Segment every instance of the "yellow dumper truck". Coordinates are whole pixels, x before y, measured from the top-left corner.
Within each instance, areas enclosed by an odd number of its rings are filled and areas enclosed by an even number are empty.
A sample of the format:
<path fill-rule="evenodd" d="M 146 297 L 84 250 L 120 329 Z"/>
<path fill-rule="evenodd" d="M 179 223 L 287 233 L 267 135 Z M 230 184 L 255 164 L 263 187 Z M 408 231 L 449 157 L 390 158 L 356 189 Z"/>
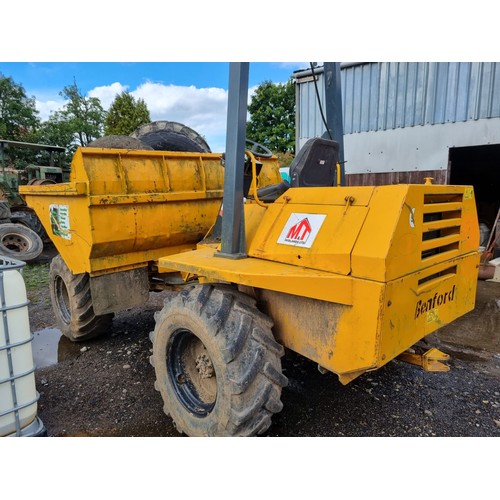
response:
<path fill-rule="evenodd" d="M 281 392 L 287 381 L 280 368 L 285 346 L 317 363 L 321 370 L 334 372 L 344 384 L 393 360 L 430 333 L 474 308 L 479 258 L 479 234 L 473 187 L 424 184 L 369 187 L 349 187 L 312 185 L 306 181 L 312 166 L 337 164 L 336 156 L 314 149 L 324 143 L 311 144 L 306 155 L 298 155 L 290 169 L 291 186 L 282 183 L 276 157 L 260 157 L 247 150 L 254 176 L 246 191 L 244 210 L 245 253 L 236 259 L 221 258 L 220 221 L 224 169 L 221 154 L 88 148 L 80 148 L 74 156 L 69 183 L 21 187 L 22 195 L 37 214 L 60 254 L 52 262 L 50 273 L 51 298 L 61 330 L 72 340 L 85 340 L 108 330 L 114 312 L 146 302 L 150 290 L 185 284 L 156 315 L 151 361 L 157 374 L 155 386 L 164 400 L 165 413 L 170 414 L 179 430 L 193 436 L 257 435 L 270 427 L 272 415 L 282 410 Z"/>

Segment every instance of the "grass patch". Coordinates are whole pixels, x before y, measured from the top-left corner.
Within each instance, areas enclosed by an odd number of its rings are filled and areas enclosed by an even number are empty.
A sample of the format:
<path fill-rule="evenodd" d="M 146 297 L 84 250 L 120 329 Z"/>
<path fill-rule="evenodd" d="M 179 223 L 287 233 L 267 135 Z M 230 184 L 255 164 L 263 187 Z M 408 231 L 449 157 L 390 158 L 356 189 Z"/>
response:
<path fill-rule="evenodd" d="M 28 264 L 24 267 L 22 272 L 26 287 L 27 290 L 34 290 L 43 287 L 47 286 L 49 282 L 49 268 L 50 264 Z"/>

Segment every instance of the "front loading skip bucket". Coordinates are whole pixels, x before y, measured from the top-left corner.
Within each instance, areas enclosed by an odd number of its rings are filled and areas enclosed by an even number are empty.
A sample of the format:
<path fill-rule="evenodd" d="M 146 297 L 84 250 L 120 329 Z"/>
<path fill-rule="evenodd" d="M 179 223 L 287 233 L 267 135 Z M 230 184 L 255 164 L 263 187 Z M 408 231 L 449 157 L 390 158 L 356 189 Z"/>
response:
<path fill-rule="evenodd" d="M 162 256 L 194 248 L 214 223 L 222 202 L 224 173 L 220 154 L 90 148 L 78 148 L 72 161 L 70 181 L 66 183 L 21 187 L 20 191 L 29 206 L 33 208 L 66 264 L 74 274 L 88 272 L 95 275 L 144 266 Z M 278 182 L 280 178 L 276 157 L 264 161 L 259 181 L 263 185 Z"/>

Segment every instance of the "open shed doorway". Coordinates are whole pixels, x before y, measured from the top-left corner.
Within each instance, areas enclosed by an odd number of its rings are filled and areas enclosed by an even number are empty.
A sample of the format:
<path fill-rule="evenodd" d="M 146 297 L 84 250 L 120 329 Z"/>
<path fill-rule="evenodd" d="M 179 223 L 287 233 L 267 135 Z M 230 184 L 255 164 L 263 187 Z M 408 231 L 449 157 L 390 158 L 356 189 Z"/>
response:
<path fill-rule="evenodd" d="M 459 185 L 472 185 L 474 189 L 479 221 L 485 223 L 491 231 L 500 205 L 500 144 L 488 145 L 466 147 L 450 148 L 449 153 L 449 183 Z"/>

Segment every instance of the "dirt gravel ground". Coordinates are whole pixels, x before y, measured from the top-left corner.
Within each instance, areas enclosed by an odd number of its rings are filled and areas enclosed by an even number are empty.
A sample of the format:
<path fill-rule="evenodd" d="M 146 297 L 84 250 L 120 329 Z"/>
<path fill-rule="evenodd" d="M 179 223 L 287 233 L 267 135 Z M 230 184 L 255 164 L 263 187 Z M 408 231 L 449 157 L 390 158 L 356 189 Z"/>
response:
<path fill-rule="evenodd" d="M 476 310 L 427 338 L 428 343 L 451 355 L 450 372 L 428 373 L 415 366 L 399 361 L 393 361 L 378 371 L 365 374 L 346 386 L 342 386 L 334 374 L 319 374 L 315 364 L 287 350 L 283 361 L 284 372 L 290 383 L 282 392 L 283 411 L 276 416 L 265 436 L 296 437 L 376 437 L 380 436 L 415 437 L 419 436 L 500 437 L 500 283 L 479 281 Z M 37 369 L 35 375 L 40 396 L 38 414 L 47 429 L 48 436 L 109 436 L 180 437 L 169 417 L 163 413 L 161 395 L 154 390 L 154 371 L 149 362 L 151 347 L 148 334 L 154 327 L 154 312 L 161 309 L 165 296 L 170 292 L 152 293 L 146 306 L 117 313 L 110 334 L 94 340 L 76 344 L 59 335 L 48 295 L 47 283 L 42 278 L 31 283 L 28 288 L 30 321 L 35 337 L 33 348 Z M 44 276 L 54 249 L 44 252 L 40 261 L 31 266 L 31 276 Z"/>

